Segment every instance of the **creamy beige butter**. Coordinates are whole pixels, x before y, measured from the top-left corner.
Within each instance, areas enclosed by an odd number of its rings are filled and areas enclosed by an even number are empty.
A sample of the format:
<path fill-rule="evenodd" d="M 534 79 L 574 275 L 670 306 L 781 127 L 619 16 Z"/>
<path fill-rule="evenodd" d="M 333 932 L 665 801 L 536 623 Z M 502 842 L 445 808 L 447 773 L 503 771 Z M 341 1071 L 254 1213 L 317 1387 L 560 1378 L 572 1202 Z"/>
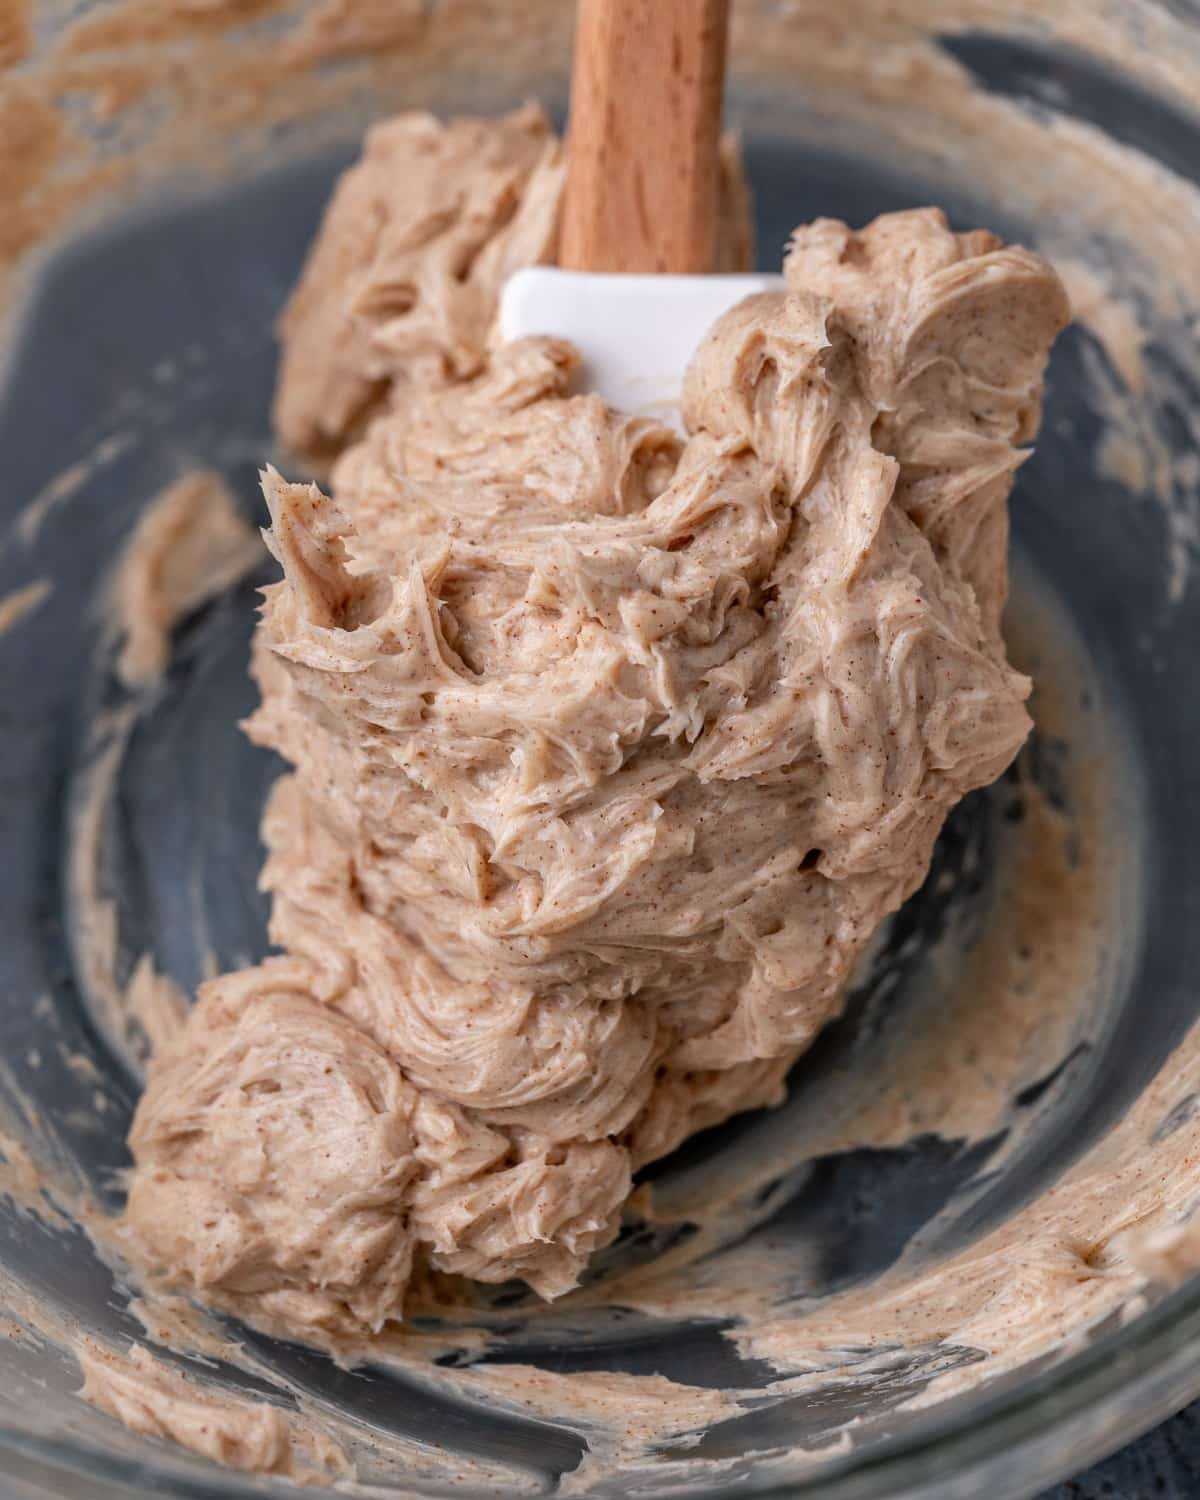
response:
<path fill-rule="evenodd" d="M 230 1468 L 290 1476 L 305 1482 L 327 1482 L 350 1475 L 352 1468 L 338 1446 L 317 1429 L 269 1403 L 212 1395 L 172 1366 L 155 1358 L 144 1346 L 134 1344 L 123 1357 L 84 1342 L 77 1353 L 85 1378 L 84 1397 L 134 1431 L 175 1443 Z"/>
<path fill-rule="evenodd" d="M 259 537 L 237 510 L 236 502 L 219 473 L 193 469 L 168 486 L 144 510 L 124 552 L 113 582 L 113 614 L 123 642 L 115 668 L 125 686 L 136 689 L 160 678 L 169 660 L 171 630 L 181 619 L 243 578 L 263 556 Z"/>
<path fill-rule="evenodd" d="M 688 438 L 567 391 L 575 353 L 548 339 L 493 346 L 495 294 L 508 269 L 553 253 L 558 148 L 534 111 L 494 125 L 404 117 L 373 132 L 366 158 L 340 189 L 284 325 L 287 348 L 277 410 L 285 437 L 322 457 L 339 448 L 329 493 L 266 474 L 272 545 L 285 577 L 268 589 L 255 652 L 262 702 L 247 731 L 292 763 L 264 817 L 277 958 L 206 985 L 181 1034 L 155 1057 L 130 1140 L 136 1158 L 123 1242 L 154 1275 L 274 1329 L 317 1341 L 358 1336 L 400 1317 L 414 1263 L 491 1282 L 521 1277 L 547 1298 L 573 1287 L 591 1252 L 614 1238 L 633 1172 L 703 1126 L 781 1097 L 784 1074 L 839 1006 L 844 982 L 881 920 L 917 888 L 949 807 L 1006 768 L 1026 735 L 1028 681 L 1008 666 L 998 624 L 1006 590 L 1007 491 L 1039 420 L 1042 368 L 1069 306 L 1047 262 L 985 234 L 953 235 L 936 209 L 886 216 L 859 233 L 826 219 L 797 230 L 785 267 L 789 290 L 748 300 L 716 325 L 693 361 L 684 401 Z"/>

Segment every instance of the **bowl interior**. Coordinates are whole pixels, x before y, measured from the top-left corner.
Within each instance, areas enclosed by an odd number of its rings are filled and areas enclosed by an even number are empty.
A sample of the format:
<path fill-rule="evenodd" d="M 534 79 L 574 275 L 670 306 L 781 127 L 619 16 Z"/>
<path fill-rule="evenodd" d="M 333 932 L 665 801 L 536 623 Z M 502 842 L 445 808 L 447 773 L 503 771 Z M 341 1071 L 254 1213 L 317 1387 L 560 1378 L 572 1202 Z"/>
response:
<path fill-rule="evenodd" d="M 516 1285 L 422 1313 L 421 1342 L 350 1372 L 323 1355 L 237 1330 L 247 1359 L 207 1364 L 165 1352 L 210 1386 L 310 1403 L 359 1457 L 360 1475 L 384 1487 L 437 1490 L 461 1470 L 490 1494 L 529 1493 L 578 1472 L 580 1492 L 607 1484 L 580 1466 L 599 1447 L 592 1421 L 508 1399 L 530 1369 L 552 1375 L 650 1375 L 739 1398 L 730 1411 L 687 1418 L 636 1467 L 646 1493 L 724 1479 L 769 1482 L 778 1452 L 833 1444 L 852 1421 L 856 1456 L 904 1430 L 904 1407 L 937 1377 L 983 1360 L 982 1350 L 948 1341 L 843 1354 L 835 1375 L 789 1390 L 746 1338 L 746 1286 L 768 1279 L 774 1309 L 794 1314 L 903 1268 L 914 1276 L 970 1245 L 1038 1196 L 1121 1116 L 1184 1038 L 1197 1016 L 1200 698 L 1189 689 L 1200 602 L 1189 573 L 1196 512 L 1185 464 L 1159 499 L 1142 495 L 1103 443 L 1125 375 L 1093 328 L 1075 327 L 1054 354 L 1042 434 L 1013 495 L 1012 655 L 1034 677 L 1036 730 L 1014 770 L 952 815 L 925 887 L 889 925 L 836 1022 L 797 1066 L 786 1106 L 709 1131 L 645 1174 L 651 1186 L 577 1294 L 550 1308 Z M 268 416 L 276 354 L 272 327 L 347 151 L 322 152 L 222 188 L 160 195 L 53 256 L 34 286 L 0 386 L 0 453 L 4 453 L 0 597 L 47 579 L 48 589 L 0 638 L 0 816 L 4 840 L 0 1070 L 10 1170 L 28 1148 L 60 1203 L 74 1188 L 108 1211 L 120 1206 L 125 1134 L 139 1086 L 138 1046 L 114 1027 L 112 1001 L 144 953 L 189 994 L 207 973 L 248 963 L 266 951 L 258 814 L 280 763 L 247 743 L 236 725 L 255 703 L 246 668 L 258 586 L 273 575 L 270 561 L 180 624 L 163 681 L 133 694 L 118 681 L 107 600 L 113 569 L 140 511 L 170 480 L 196 466 L 220 471 L 249 519 L 265 521 L 255 471 L 274 451 Z M 126 1432 L 76 1400 L 78 1368 L 53 1328 L 145 1341 L 130 1289 L 82 1227 L 16 1198 L 0 1201 L 0 1255 L 12 1318 L 42 1330 L 1 1346 L 0 1418 L 31 1464 L 51 1436 L 131 1487 L 234 1485 L 203 1463 Z M 745 152 L 758 206 L 760 263 L 775 268 L 792 225 L 823 214 L 861 223 L 883 211 L 936 200 L 962 229 L 980 223 L 1037 244 L 1044 236 L 1023 199 L 946 176 L 940 161 L 857 138 L 838 149 L 796 103 L 767 130 L 761 106 L 746 110 Z M 1200 169 L 1200 136 L 1189 120 L 1061 50 L 1050 59 L 1063 113 L 1136 124 L 1139 147 L 1188 175 Z M 1136 400 L 1173 463 L 1191 454 L 1199 371 L 1175 325 L 1146 316 L 1149 381 Z M 1031 92 L 1050 66 L 1045 48 L 980 35 L 953 42 L 957 58 L 1000 93 Z M 1081 223 L 1071 254 L 1119 263 Z"/>

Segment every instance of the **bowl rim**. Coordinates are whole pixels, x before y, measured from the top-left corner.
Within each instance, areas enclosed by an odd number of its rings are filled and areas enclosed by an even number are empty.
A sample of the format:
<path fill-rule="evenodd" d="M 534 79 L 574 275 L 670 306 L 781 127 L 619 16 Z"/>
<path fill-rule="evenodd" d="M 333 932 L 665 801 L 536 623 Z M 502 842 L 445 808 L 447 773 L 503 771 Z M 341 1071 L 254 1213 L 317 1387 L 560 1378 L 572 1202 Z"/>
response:
<path fill-rule="evenodd" d="M 901 1430 L 824 1460 L 814 1453 L 812 1472 L 760 1485 L 751 1473 L 736 1484 L 700 1485 L 683 1492 L 692 1496 L 750 1494 L 788 1500 L 924 1500 L 986 1493 L 994 1500 L 1024 1500 L 1123 1447 L 1200 1396 L 1200 1275 L 1195 1275 L 1126 1322 L 1092 1337 L 1085 1346 L 1024 1377 L 1013 1371 L 1003 1389 L 966 1393 L 921 1413 Z M 228 1500 L 241 1494 L 300 1493 L 302 1488 L 283 1476 L 230 1470 L 162 1442 L 162 1463 L 122 1456 L 74 1436 L 28 1434 L 0 1424 L 0 1473 L 25 1482 L 29 1496 L 57 1497 L 69 1492 L 54 1482 L 86 1479 L 96 1500 L 153 1495 L 162 1500 Z M 419 1488 L 393 1492 L 417 1498 Z"/>
<path fill-rule="evenodd" d="M 1004 1388 L 967 1393 L 951 1399 L 856 1455 L 852 1449 L 824 1469 L 755 1493 L 799 1499 L 820 1494 L 823 1500 L 918 1500 L 943 1494 L 986 1493 L 995 1500 L 1021 1500 L 1112 1454 L 1200 1397 L 1200 1275 L 1194 1276 L 1128 1320 L 1086 1339 L 1086 1345 L 1021 1378 L 1020 1368 L 998 1378 Z"/>

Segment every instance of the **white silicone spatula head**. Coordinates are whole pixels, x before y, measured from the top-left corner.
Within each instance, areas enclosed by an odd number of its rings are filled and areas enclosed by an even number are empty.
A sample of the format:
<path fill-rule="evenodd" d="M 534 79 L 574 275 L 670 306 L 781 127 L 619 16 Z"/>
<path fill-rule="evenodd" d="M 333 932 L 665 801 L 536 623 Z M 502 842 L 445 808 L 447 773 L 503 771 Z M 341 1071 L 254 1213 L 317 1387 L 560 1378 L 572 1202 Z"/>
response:
<path fill-rule="evenodd" d="M 537 333 L 564 337 L 577 345 L 583 357 L 582 382 L 617 408 L 671 417 L 678 409 L 686 366 L 711 324 L 746 295 L 782 284 L 778 276 L 711 276 L 718 210 L 721 111 L 729 0 L 579 0 L 559 266 L 524 269 L 509 280 L 501 299 L 500 332 L 506 340 Z"/>
<path fill-rule="evenodd" d="M 580 387 L 600 394 L 609 405 L 621 411 L 652 415 L 669 424 L 678 425 L 685 369 L 708 329 L 722 314 L 750 294 L 783 286 L 783 277 L 766 274 L 683 276 L 590 273 L 532 266 L 517 273 L 506 284 L 501 298 L 500 331 L 505 341 L 536 333 L 568 339 L 581 353 Z"/>

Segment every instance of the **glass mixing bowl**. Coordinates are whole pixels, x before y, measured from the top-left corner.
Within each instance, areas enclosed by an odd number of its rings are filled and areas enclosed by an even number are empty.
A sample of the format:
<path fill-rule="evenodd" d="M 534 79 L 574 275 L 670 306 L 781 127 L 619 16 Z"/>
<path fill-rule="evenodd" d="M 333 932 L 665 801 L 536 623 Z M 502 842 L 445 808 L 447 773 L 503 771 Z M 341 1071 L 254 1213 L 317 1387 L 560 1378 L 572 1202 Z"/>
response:
<path fill-rule="evenodd" d="M 937 201 L 960 228 L 982 223 L 1045 250 L 1063 267 L 1083 318 L 1054 353 L 1042 435 L 1013 495 L 1013 653 L 1038 676 L 1037 730 L 1016 771 L 953 815 L 926 886 L 889 928 L 838 1021 L 798 1065 L 786 1107 L 711 1131 L 651 1170 L 657 1214 L 631 1221 L 578 1300 L 546 1309 L 509 1287 L 461 1316 L 488 1337 L 471 1346 L 452 1313 L 426 1321 L 435 1363 L 346 1369 L 314 1352 L 236 1331 L 251 1365 L 175 1354 L 148 1337 L 95 1221 L 120 1206 L 125 1133 L 139 1086 L 139 1048 L 114 1020 L 116 1000 L 143 953 L 189 993 L 210 969 L 248 962 L 266 951 L 258 814 L 278 764 L 236 730 L 255 698 L 245 670 L 261 569 L 181 621 L 163 680 L 135 694 L 118 681 L 108 597 L 114 565 L 138 515 L 167 482 L 197 465 L 222 473 L 247 515 L 261 522 L 255 469 L 274 452 L 269 419 L 277 317 L 335 178 L 371 117 L 404 106 L 486 111 L 535 95 L 562 112 L 568 7 L 465 0 L 354 8 L 248 0 L 133 0 L 107 5 L 0 3 L 0 234 L 8 312 L 0 408 L 0 705 L 2 1143 L 9 1193 L 0 1203 L 0 1469 L 13 1496 L 201 1496 L 291 1490 L 284 1478 L 234 1473 L 118 1424 L 79 1399 L 78 1339 L 148 1343 L 202 1384 L 316 1412 L 354 1449 L 369 1493 L 449 1493 L 456 1462 L 482 1465 L 467 1492 L 1027 1496 L 1200 1396 L 1200 1279 L 1161 1282 L 1072 1340 L 937 1398 L 930 1382 L 982 1358 L 972 1347 L 888 1347 L 858 1375 L 781 1392 L 715 1298 L 711 1316 L 674 1317 L 604 1301 L 603 1287 L 665 1258 L 687 1279 L 706 1274 L 685 1248 L 698 1203 L 745 1172 L 757 1196 L 707 1256 L 770 1252 L 796 1308 L 960 1256 L 1042 1196 L 1124 1117 L 1187 1038 L 1200 1010 L 1200 704 L 1191 670 L 1200 634 L 1196 247 L 1200 220 L 1200 8 L 1189 0 L 1040 7 L 992 0 L 847 0 L 836 17 L 817 4 L 746 0 L 736 5 L 730 104 L 756 194 L 760 263 L 774 267 L 791 226 L 821 213 L 860 223 L 883 210 Z M 1088 839 L 1099 870 L 1066 929 L 1042 923 L 1026 961 L 1051 1017 L 1010 1061 L 1003 1106 L 987 1128 L 809 1150 L 826 1110 L 868 1108 L 875 1077 L 915 1034 L 948 1052 L 1024 896 L 1043 904 L 1031 798 L 1050 811 L 1070 873 Z M 596 1440 L 586 1415 L 525 1413 L 453 1383 L 471 1366 L 662 1375 L 692 1388 L 741 1390 L 739 1414 L 690 1424 L 649 1458 L 593 1479 L 580 1464 Z M 1139 1141 L 1149 1173 L 1193 1115 L 1188 1093 Z M 1068 943 L 1096 961 L 1044 975 Z"/>

